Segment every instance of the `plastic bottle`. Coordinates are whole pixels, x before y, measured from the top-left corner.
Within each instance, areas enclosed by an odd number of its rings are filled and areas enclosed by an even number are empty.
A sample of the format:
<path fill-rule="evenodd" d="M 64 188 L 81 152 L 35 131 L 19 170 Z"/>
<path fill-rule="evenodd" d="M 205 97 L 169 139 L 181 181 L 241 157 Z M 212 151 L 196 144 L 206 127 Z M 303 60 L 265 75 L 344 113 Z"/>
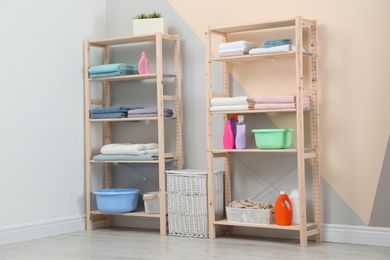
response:
<path fill-rule="evenodd" d="M 285 191 L 280 191 L 280 194 L 275 204 L 275 220 L 277 225 L 288 226 L 292 224 L 292 204 L 290 200 Z"/>
<path fill-rule="evenodd" d="M 140 61 L 139 59 L 138 66 L 138 73 L 141 74 L 147 74 L 151 73 L 152 66 L 150 60 L 148 59 L 145 51 L 142 51 Z"/>
<path fill-rule="evenodd" d="M 243 115 L 239 115 L 238 118 L 238 122 L 236 126 L 236 132 L 235 143 L 236 149 L 245 149 L 247 145 L 246 134 L 246 126 L 244 123 L 244 117 Z"/>
<path fill-rule="evenodd" d="M 230 120 L 226 120 L 224 133 L 223 136 L 223 143 L 224 149 L 233 149 L 234 147 L 234 141 L 235 143 L 233 131 L 231 126 L 231 122 Z"/>
<path fill-rule="evenodd" d="M 295 224 L 300 224 L 300 215 L 299 198 L 299 193 L 298 189 L 292 189 L 292 190 L 289 196 L 290 199 L 292 204 L 293 214 L 292 223 Z"/>
<path fill-rule="evenodd" d="M 237 125 L 238 121 L 237 118 L 237 114 L 232 114 L 232 117 L 230 119 L 231 126 L 233 134 L 234 142 L 233 150 L 235 148 L 236 148 L 235 140 L 237 131 Z"/>

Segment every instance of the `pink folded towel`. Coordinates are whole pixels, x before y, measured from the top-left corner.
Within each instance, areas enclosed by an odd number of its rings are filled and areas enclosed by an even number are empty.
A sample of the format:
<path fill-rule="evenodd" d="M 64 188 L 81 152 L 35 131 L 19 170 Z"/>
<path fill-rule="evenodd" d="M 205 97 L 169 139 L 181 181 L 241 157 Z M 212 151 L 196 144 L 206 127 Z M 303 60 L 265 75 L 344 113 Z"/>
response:
<path fill-rule="evenodd" d="M 293 95 L 261 95 L 254 98 L 254 99 L 256 103 L 293 103 L 295 100 L 295 96 Z"/>
<path fill-rule="evenodd" d="M 296 107 L 295 103 L 257 103 L 256 105 L 255 103 L 254 109 L 257 110 L 278 109 L 289 109 L 296 108 Z M 306 108 L 310 108 L 310 102 L 304 102 L 303 107 Z"/>

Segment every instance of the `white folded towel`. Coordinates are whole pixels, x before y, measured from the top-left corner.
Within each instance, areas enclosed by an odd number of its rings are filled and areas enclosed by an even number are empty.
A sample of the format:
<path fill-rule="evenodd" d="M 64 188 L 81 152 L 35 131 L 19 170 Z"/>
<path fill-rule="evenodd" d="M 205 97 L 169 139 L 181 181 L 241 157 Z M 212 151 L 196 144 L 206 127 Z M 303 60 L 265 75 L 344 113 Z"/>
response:
<path fill-rule="evenodd" d="M 257 43 L 255 42 L 246 41 L 242 40 L 243 41 L 236 41 L 232 42 L 222 43 L 219 45 L 219 50 L 234 49 L 234 48 L 247 47 L 255 48 L 257 47 Z"/>
<path fill-rule="evenodd" d="M 227 53 L 232 52 L 248 52 L 255 47 L 238 47 L 236 48 L 225 49 L 219 50 L 219 54 Z"/>
<path fill-rule="evenodd" d="M 253 103 L 255 103 L 253 99 L 247 96 L 239 96 L 237 97 L 217 97 L 211 98 L 210 102 L 211 106 L 234 105 L 245 105 Z"/>
<path fill-rule="evenodd" d="M 100 150 L 101 154 L 128 154 L 135 155 L 144 154 L 149 150 L 156 149 L 157 145 L 158 144 L 135 144 L 125 143 L 122 143 L 118 144 L 108 144 L 103 146 Z"/>
<path fill-rule="evenodd" d="M 223 105 L 219 106 L 212 106 L 210 109 L 211 112 L 220 111 L 236 111 L 234 110 L 240 111 L 245 110 L 249 110 L 253 109 L 254 105 Z"/>

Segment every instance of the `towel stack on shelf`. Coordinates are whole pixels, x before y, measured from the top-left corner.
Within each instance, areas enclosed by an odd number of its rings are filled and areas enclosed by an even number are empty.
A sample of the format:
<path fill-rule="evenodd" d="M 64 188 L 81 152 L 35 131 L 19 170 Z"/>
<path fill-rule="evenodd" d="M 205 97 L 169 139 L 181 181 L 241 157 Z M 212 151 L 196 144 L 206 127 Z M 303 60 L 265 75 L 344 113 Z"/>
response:
<path fill-rule="evenodd" d="M 90 112 L 90 118 L 93 119 L 112 118 L 127 118 L 128 116 L 128 111 L 134 109 L 139 109 L 143 107 L 137 107 L 117 106 L 111 106 L 113 107 L 91 109 Z"/>
<path fill-rule="evenodd" d="M 89 68 L 89 77 L 92 78 L 98 78 L 109 77 L 118 76 L 131 75 L 138 74 L 138 66 L 136 65 L 132 65 L 121 63 L 117 63 L 115 64 L 108 64 L 93 66 Z"/>
<path fill-rule="evenodd" d="M 136 144 L 126 143 L 120 143 L 116 144 L 108 144 L 103 146 L 100 151 L 102 153 L 93 157 L 94 160 L 154 160 L 158 159 L 158 153 L 159 151 L 157 143 Z"/>
<path fill-rule="evenodd" d="M 292 39 L 286 38 L 282 38 L 284 39 L 273 39 L 265 40 L 260 48 L 256 48 L 249 51 L 250 56 L 251 55 L 260 54 L 283 52 L 293 51 L 295 46 L 292 46 Z"/>
<path fill-rule="evenodd" d="M 251 42 L 242 40 L 243 41 L 237 41 L 225 43 L 221 43 L 219 46 L 219 57 L 236 56 L 248 54 L 250 50 L 257 47 L 257 45 L 255 42 Z"/>
<path fill-rule="evenodd" d="M 277 109 L 291 109 L 296 108 L 296 97 L 293 95 L 261 95 L 253 98 L 256 104 L 254 105 L 254 109 L 258 110 Z M 305 95 L 303 99 L 303 107 L 306 108 L 310 108 L 310 95 Z"/>
<path fill-rule="evenodd" d="M 128 117 L 157 117 L 158 113 L 158 109 L 156 108 L 142 108 L 138 109 L 133 109 L 128 111 Z M 173 114 L 173 110 L 166 108 L 164 108 L 163 112 L 163 116 L 166 117 L 172 117 L 174 113 Z"/>
<path fill-rule="evenodd" d="M 235 111 L 248 110 L 252 110 L 254 107 L 255 103 L 254 99 L 251 98 L 247 96 L 240 96 L 236 97 L 215 97 L 210 100 L 210 102 L 211 106 L 210 111 Z"/>

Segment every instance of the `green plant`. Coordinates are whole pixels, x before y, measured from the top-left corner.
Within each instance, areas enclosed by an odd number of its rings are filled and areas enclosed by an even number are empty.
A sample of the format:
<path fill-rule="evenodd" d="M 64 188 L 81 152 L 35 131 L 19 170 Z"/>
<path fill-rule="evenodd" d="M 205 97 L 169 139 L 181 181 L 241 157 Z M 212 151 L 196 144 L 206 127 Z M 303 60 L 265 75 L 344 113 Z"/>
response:
<path fill-rule="evenodd" d="M 148 14 L 146 13 L 141 13 L 133 17 L 133 19 L 146 19 L 157 18 L 161 18 L 162 16 L 160 12 L 153 11 L 153 12 Z"/>

